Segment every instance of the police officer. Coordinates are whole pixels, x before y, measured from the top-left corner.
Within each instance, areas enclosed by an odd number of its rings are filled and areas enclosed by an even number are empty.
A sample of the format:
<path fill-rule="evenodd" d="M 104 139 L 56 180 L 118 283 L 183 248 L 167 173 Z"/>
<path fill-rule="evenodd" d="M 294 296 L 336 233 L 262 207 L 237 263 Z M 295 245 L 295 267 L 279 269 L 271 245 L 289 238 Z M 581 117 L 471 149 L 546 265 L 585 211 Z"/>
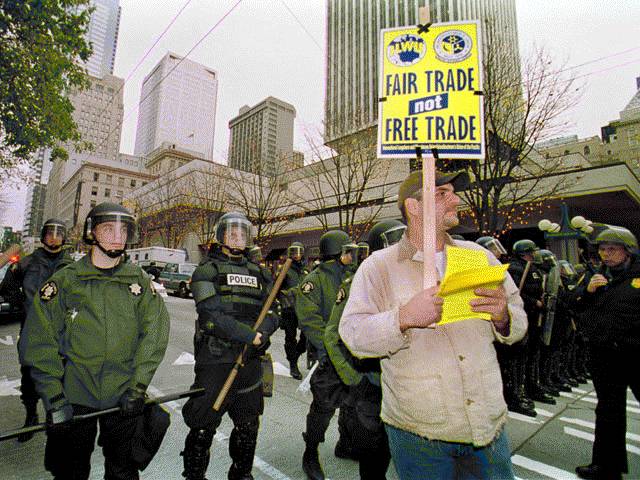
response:
<path fill-rule="evenodd" d="M 203 480 L 205 476 L 210 457 L 210 445 L 224 415 L 227 411 L 234 425 L 229 441 L 229 451 L 232 461 L 228 476 L 230 480 L 250 479 L 259 428 L 259 418 L 264 408 L 260 357 L 269 346 L 269 338 L 278 326 L 277 316 L 269 314 L 257 332 L 253 327 L 269 294 L 271 281 L 258 266 L 247 260 L 248 249 L 252 242 L 252 225 L 242 213 L 230 212 L 219 218 L 215 231 L 215 241 L 206 257 L 193 273 L 191 286 L 198 315 L 194 340 L 195 348 L 195 387 L 205 387 L 205 395 L 188 400 L 182 411 L 185 422 L 190 429 L 185 441 L 183 476 L 190 480 Z M 246 345 L 250 346 L 244 362 L 220 410 L 215 412 L 212 407 L 226 380 L 236 359 Z"/>
<path fill-rule="evenodd" d="M 505 259 L 506 261 L 507 252 L 502 244 L 499 239 L 489 236 L 481 236 L 475 242 L 490 251 L 497 259 L 504 263 Z"/>
<path fill-rule="evenodd" d="M 350 290 L 352 277 L 350 274 L 341 284 L 324 336 L 324 343 L 329 357 L 340 379 L 348 388 L 348 394 L 341 407 L 341 413 L 352 408 L 349 414 L 344 416 L 345 421 L 340 437 L 349 438 L 353 451 L 359 462 L 360 478 L 367 480 L 384 479 L 391 459 L 386 433 L 380 417 L 382 394 L 380 379 L 380 366 L 379 359 L 359 359 L 353 356 L 340 339 L 338 331 L 340 321 Z M 406 229 L 405 225 L 395 219 L 376 223 L 369 232 L 367 244 L 373 252 L 397 243 Z"/>
<path fill-rule="evenodd" d="M 47 412 L 47 442 L 45 452 L 45 467 L 58 479 L 89 479 L 90 462 L 97 431 L 97 419 L 70 422 L 74 416 L 119 406 L 121 412 L 100 417 L 100 441 L 105 459 L 105 479 L 138 479 L 138 465 L 133 461 L 131 445 L 140 414 L 143 410 L 146 390 L 163 358 L 168 343 L 169 316 L 163 301 L 154 291 L 149 276 L 138 267 L 122 260 L 126 245 L 138 242 L 134 216 L 120 204 L 102 203 L 91 209 L 85 221 L 82 240 L 92 247 L 86 256 L 56 273 L 39 288 L 25 324 L 19 348 L 24 364 L 30 367 L 35 384 Z"/>
<path fill-rule="evenodd" d="M 579 477 L 589 479 L 622 479 L 622 473 L 628 473 L 628 464 L 626 448 L 626 410 L 627 388 L 631 388 L 636 400 L 640 400 L 640 374 L 637 368 L 637 360 L 640 347 L 640 264 L 637 239 L 629 230 L 619 227 L 610 227 L 599 234 L 595 241 L 598 245 L 598 252 L 602 260 L 602 266 L 597 272 L 591 275 L 577 294 L 577 303 L 581 312 L 580 320 L 589 341 L 591 361 L 590 368 L 597 397 L 595 435 L 591 464 L 575 468 Z"/>
<path fill-rule="evenodd" d="M 535 243 L 528 239 L 523 239 L 514 243 L 512 250 L 512 258 L 508 270 L 516 285 L 521 286 L 520 293 L 528 319 L 528 331 L 526 339 L 511 346 L 508 352 L 511 356 L 509 363 L 511 368 L 509 395 L 505 397 L 510 410 L 530 416 L 536 416 L 533 400 L 554 405 L 555 400 L 548 395 L 540 385 L 540 373 L 539 369 L 540 355 L 540 329 L 538 325 L 539 317 L 543 311 L 543 276 L 536 264 L 540 263 L 539 249 Z M 524 275 L 528 263 L 529 267 L 526 277 Z"/>
<path fill-rule="evenodd" d="M 296 296 L 295 310 L 302 330 L 308 341 L 308 346 L 313 356 L 320 364 L 310 380 L 313 399 L 306 421 L 306 431 L 303 435 L 306 446 L 303 456 L 303 469 L 310 480 L 325 479 L 318 455 L 318 445 L 324 441 L 326 431 L 332 417 L 342 401 L 346 392 L 331 363 L 328 359 L 323 340 L 325 328 L 330 316 L 340 286 L 353 260 L 353 247 L 347 234 L 339 230 L 331 230 L 322 235 L 320 239 L 321 264 L 303 279 Z"/>
<path fill-rule="evenodd" d="M 66 228 L 63 221 L 52 218 L 46 221 L 41 229 L 40 240 L 43 246 L 38 248 L 30 255 L 23 257 L 9 269 L 0 287 L 0 291 L 8 301 L 14 305 L 22 305 L 22 312 L 20 316 L 21 332 L 23 327 L 26 314 L 32 305 L 34 296 L 47 279 L 58 270 L 73 261 L 67 251 L 63 248 L 66 237 Z M 21 399 L 25 407 L 26 412 L 25 427 L 37 424 L 39 420 L 37 412 L 38 396 L 31 376 L 29 367 L 21 364 Z M 33 433 L 18 436 L 18 442 L 25 442 L 32 438 Z"/>
<path fill-rule="evenodd" d="M 302 380 L 302 375 L 298 367 L 298 359 L 306 350 L 306 338 L 302 332 L 297 340 L 298 322 L 295 310 L 295 293 L 302 280 L 309 273 L 304 264 L 304 245 L 299 242 L 294 242 L 287 248 L 287 254 L 288 258 L 292 259 L 292 263 L 283 282 L 279 295 L 279 300 L 282 307 L 281 326 L 285 333 L 285 341 L 284 346 L 286 357 L 290 367 L 290 373 L 292 377 L 298 380 Z"/>

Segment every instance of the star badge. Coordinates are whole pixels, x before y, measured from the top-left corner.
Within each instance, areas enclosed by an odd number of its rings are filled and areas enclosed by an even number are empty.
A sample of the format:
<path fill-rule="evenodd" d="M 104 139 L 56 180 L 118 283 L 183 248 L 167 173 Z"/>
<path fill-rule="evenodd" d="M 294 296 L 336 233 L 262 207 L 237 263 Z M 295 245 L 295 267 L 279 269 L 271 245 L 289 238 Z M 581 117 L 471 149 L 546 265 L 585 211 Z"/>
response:
<path fill-rule="evenodd" d="M 300 288 L 303 293 L 307 294 L 314 290 L 314 284 L 311 282 L 305 282 Z"/>
<path fill-rule="evenodd" d="M 336 301 L 336 305 L 338 305 L 343 302 L 346 297 L 346 292 L 344 288 L 342 286 L 337 293 Z"/>
<path fill-rule="evenodd" d="M 40 290 L 40 299 L 46 302 L 49 301 L 57 295 L 58 291 L 57 285 L 52 281 L 51 281 L 44 284 Z"/>
<path fill-rule="evenodd" d="M 128 286 L 131 293 L 135 296 L 137 296 L 141 295 L 142 291 L 142 287 L 137 283 L 135 283 Z"/>

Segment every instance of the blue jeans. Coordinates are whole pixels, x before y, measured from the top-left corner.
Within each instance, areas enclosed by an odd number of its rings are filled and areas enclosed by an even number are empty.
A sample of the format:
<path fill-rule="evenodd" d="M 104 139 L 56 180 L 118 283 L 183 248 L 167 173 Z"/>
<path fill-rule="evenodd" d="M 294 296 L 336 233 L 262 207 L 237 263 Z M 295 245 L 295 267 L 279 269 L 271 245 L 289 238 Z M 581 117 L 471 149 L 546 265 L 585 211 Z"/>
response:
<path fill-rule="evenodd" d="M 435 479 L 439 480 L 458 479 L 489 479 L 493 480 L 514 479 L 510 449 L 506 432 L 501 431 L 491 444 L 484 447 L 475 447 L 469 444 L 454 443 L 436 440 L 430 440 L 412 433 L 385 424 L 391 453 L 396 470 L 401 480 L 418 480 Z"/>

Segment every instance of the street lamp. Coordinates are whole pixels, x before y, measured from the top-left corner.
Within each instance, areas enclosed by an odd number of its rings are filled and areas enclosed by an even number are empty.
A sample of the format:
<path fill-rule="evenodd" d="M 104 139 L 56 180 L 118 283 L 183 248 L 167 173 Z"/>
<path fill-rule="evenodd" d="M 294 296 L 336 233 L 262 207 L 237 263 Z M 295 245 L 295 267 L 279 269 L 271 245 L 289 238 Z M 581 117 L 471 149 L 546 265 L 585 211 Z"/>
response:
<path fill-rule="evenodd" d="M 592 232 L 591 222 L 580 216 L 576 216 L 570 222 L 568 215 L 568 207 L 563 202 L 561 205 L 561 218 L 560 223 L 551 222 L 549 219 L 543 219 L 538 222 L 538 229 L 546 233 L 544 235 L 545 239 L 558 240 L 562 240 L 564 245 L 563 252 L 563 257 L 568 260 L 572 257 L 577 257 L 577 255 L 571 255 L 571 251 L 569 243 L 570 238 L 576 240 L 583 237 L 583 234 L 587 234 Z"/>

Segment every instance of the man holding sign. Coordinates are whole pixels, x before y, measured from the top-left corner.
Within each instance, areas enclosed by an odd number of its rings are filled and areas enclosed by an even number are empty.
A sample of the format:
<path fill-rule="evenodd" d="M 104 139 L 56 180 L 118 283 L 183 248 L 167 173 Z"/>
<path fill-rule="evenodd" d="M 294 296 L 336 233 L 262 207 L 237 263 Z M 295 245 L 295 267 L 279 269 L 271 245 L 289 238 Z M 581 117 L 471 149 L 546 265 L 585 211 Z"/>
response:
<path fill-rule="evenodd" d="M 381 417 L 385 425 L 395 466 L 401 479 L 473 477 L 478 478 L 513 478 L 508 440 L 503 429 L 507 419 L 507 408 L 503 397 L 500 371 L 493 342 L 512 344 L 522 338 L 526 332 L 527 320 L 516 285 L 508 275 L 493 289 L 479 278 L 468 305 L 471 317 L 440 324 L 447 299 L 438 297 L 439 286 L 423 289 L 423 262 L 434 262 L 432 258 L 423 259 L 423 228 L 422 171 L 410 173 L 400 186 L 398 206 L 408 225 L 407 232 L 398 244 L 371 254 L 354 277 L 350 295 L 340 323 L 340 335 L 353 354 L 361 358 L 381 357 L 383 399 Z M 435 172 L 435 214 L 436 264 L 439 279 L 444 279 L 451 260 L 446 256 L 445 247 L 467 250 L 469 259 L 481 257 L 489 269 L 501 264 L 492 254 L 473 242 L 452 240 L 447 231 L 458 224 L 457 210 L 460 200 L 454 191 L 465 188 L 469 178 L 463 173 L 446 174 Z"/>

